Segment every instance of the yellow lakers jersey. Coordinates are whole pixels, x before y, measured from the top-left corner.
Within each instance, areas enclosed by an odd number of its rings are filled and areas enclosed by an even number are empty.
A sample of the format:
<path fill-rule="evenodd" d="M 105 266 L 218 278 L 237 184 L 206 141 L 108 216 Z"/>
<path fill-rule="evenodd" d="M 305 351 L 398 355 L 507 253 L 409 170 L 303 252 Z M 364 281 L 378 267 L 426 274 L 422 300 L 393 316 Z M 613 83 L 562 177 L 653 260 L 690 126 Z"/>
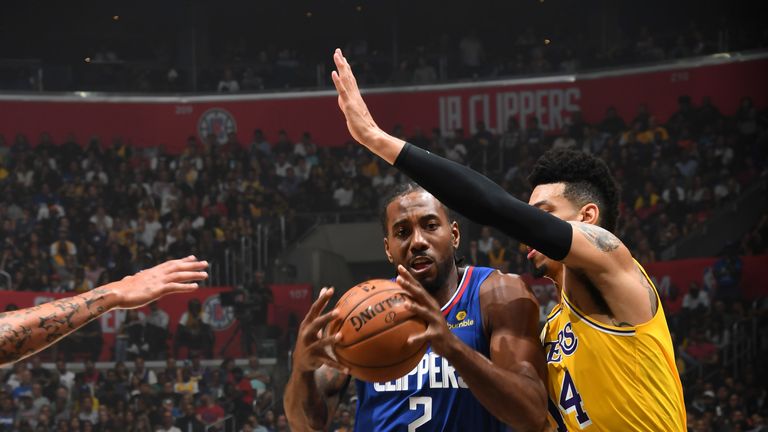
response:
<path fill-rule="evenodd" d="M 681 383 L 676 367 L 673 346 L 660 300 L 656 294 L 659 307 L 654 317 L 646 323 L 633 327 L 616 327 L 593 320 L 573 305 L 563 292 L 561 303 L 553 309 L 542 332 L 542 341 L 546 351 L 548 371 L 549 419 L 552 427 L 558 432 L 571 431 L 649 432 L 654 431 L 673 432 L 686 431 L 686 415 Z"/>

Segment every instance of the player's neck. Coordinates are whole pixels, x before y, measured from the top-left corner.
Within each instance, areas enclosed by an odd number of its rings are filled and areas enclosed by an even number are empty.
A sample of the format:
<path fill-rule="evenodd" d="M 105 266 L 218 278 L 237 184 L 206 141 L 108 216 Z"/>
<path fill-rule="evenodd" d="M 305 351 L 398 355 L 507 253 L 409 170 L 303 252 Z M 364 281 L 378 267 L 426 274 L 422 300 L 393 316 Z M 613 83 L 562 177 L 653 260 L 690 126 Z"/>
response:
<path fill-rule="evenodd" d="M 564 274 L 565 266 L 559 264 L 559 268 L 551 273 L 544 276 L 549 279 L 554 283 L 559 296 L 564 287 Z"/>
<path fill-rule="evenodd" d="M 443 284 L 434 294 L 435 299 L 440 306 L 445 305 L 451 298 L 459 287 L 459 280 L 466 268 L 459 269 L 455 264 L 451 269 Z"/>

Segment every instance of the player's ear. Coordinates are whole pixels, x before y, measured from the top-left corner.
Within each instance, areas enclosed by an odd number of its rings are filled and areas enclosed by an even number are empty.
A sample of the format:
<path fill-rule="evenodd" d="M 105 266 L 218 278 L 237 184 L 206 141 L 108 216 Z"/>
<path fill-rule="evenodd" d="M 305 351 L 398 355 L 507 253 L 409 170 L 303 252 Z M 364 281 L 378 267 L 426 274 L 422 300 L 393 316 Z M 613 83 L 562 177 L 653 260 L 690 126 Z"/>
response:
<path fill-rule="evenodd" d="M 389 250 L 388 238 L 387 240 L 386 236 L 383 240 L 384 244 L 384 250 L 386 255 L 389 262 L 389 263 L 394 264 L 394 260 L 392 255 Z"/>
<path fill-rule="evenodd" d="M 581 208 L 579 214 L 581 222 L 587 223 L 595 225 L 599 225 L 599 207 L 594 203 L 588 203 Z"/>
<path fill-rule="evenodd" d="M 460 242 L 460 233 L 459 226 L 457 221 L 453 221 L 451 224 L 451 238 L 454 249 L 458 249 Z"/>

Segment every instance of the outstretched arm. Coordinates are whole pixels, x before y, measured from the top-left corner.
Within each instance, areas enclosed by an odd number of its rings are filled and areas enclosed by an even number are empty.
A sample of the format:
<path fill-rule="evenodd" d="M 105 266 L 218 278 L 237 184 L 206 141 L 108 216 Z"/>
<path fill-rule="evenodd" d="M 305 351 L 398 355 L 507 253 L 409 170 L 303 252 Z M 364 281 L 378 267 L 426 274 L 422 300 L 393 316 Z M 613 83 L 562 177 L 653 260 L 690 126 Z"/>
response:
<path fill-rule="evenodd" d="M 80 295 L 59 300 L 28 308 L 0 314 L 0 364 L 12 363 L 42 350 L 106 312 L 115 309 L 127 309 L 140 307 L 168 294 L 191 291 L 197 288 L 197 281 L 205 279 L 207 263 L 192 256 L 183 259 L 169 261 L 118 281 L 94 289 Z"/>

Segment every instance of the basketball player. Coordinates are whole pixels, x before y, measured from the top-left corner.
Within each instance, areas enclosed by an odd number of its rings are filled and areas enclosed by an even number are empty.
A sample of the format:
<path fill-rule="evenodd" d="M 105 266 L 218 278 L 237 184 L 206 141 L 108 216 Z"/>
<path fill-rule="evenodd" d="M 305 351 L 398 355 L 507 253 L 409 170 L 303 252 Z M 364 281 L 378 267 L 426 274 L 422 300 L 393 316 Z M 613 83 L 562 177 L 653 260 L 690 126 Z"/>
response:
<path fill-rule="evenodd" d="M 483 267 L 458 267 L 454 258 L 460 235 L 458 224 L 450 221 L 448 210 L 430 194 L 412 183 L 399 186 L 386 200 L 382 218 L 385 254 L 398 271 L 397 281 L 412 297 L 407 306 L 428 325 L 424 333 L 410 336 L 409 343 L 420 346 L 426 341 L 429 347 L 417 367 L 404 377 L 390 382 L 370 383 L 356 380 L 358 401 L 355 430 L 367 432 L 406 431 L 484 431 L 489 432 L 506 430 L 503 422 L 513 426 L 516 431 L 540 431 L 545 424 L 546 413 L 545 366 L 544 354 L 538 339 L 538 312 L 536 298 L 519 277 Z M 336 310 L 320 315 L 334 292 L 333 288 L 322 290 L 300 327 L 293 359 L 293 370 L 286 389 L 285 409 L 293 431 L 325 430 L 333 418 L 339 398 L 349 381 L 348 371 L 329 356 L 325 349 L 340 338 L 340 334 L 320 338 L 317 332 L 337 316 Z"/>
<path fill-rule="evenodd" d="M 193 291 L 198 287 L 196 281 L 207 279 L 206 261 L 198 261 L 193 255 L 182 259 L 169 261 L 120 280 L 94 289 L 85 293 L 24 309 L 0 313 L 0 364 L 12 363 L 40 351 L 110 310 L 138 308 L 168 294 Z"/>
<path fill-rule="evenodd" d="M 333 56 L 339 72 L 333 71 L 332 78 L 339 94 L 338 103 L 345 116 L 350 133 L 360 143 L 402 171 L 452 209 L 480 223 L 493 226 L 532 247 L 528 257 L 541 272 L 554 281 L 561 293 L 561 304 L 550 313 L 542 335 L 547 357 L 550 424 L 557 430 L 650 431 L 686 431 L 686 418 L 681 383 L 675 366 L 672 342 L 657 292 L 651 281 L 620 240 L 612 234 L 618 214 L 618 191 L 606 165 L 598 159 L 579 152 L 549 152 L 537 162 L 530 179 L 534 187 L 528 205 L 514 198 L 493 182 L 468 168 L 439 157 L 386 134 L 376 125 L 361 96 L 350 66 L 338 49 Z"/>

